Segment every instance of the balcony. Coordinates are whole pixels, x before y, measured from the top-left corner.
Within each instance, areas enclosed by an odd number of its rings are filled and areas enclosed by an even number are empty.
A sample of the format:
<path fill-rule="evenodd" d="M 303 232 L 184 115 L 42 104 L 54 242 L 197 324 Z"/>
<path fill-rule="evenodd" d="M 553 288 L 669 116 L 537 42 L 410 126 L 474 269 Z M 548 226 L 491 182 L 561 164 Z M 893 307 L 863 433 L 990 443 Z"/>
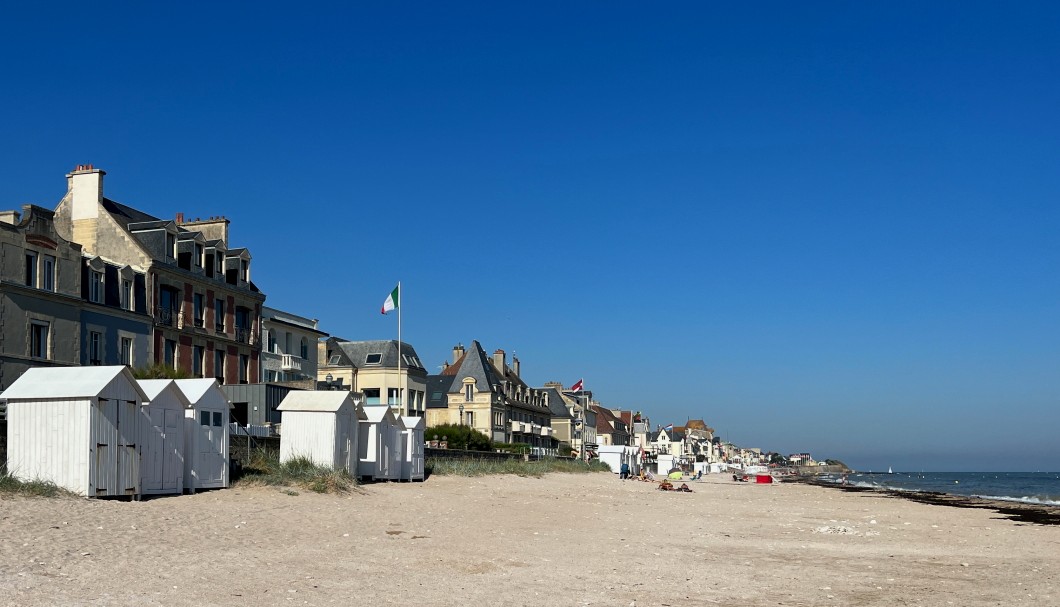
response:
<path fill-rule="evenodd" d="M 525 432 L 524 428 L 525 426 L 523 422 L 515 421 L 511 421 L 511 432 Z"/>
<path fill-rule="evenodd" d="M 553 435 L 553 428 L 549 426 L 539 426 L 539 434 L 544 437 L 549 437 Z"/>
<path fill-rule="evenodd" d="M 299 357 L 289 354 L 283 354 L 281 357 L 281 367 L 283 371 L 293 371 L 302 372 L 303 368 L 304 360 Z"/>
<path fill-rule="evenodd" d="M 245 343 L 252 344 L 252 333 L 251 329 L 244 327 L 237 327 L 235 330 L 235 340 L 241 343 Z"/>
<path fill-rule="evenodd" d="M 156 325 L 181 328 L 183 324 L 182 314 L 177 311 L 178 310 L 161 307 L 156 307 L 154 313 L 154 322 Z"/>

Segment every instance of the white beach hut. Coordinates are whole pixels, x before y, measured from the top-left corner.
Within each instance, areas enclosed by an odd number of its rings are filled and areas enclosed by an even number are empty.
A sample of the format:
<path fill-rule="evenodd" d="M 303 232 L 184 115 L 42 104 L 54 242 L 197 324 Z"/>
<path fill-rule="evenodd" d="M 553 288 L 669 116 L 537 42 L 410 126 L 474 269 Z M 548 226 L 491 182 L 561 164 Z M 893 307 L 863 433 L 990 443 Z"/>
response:
<path fill-rule="evenodd" d="M 138 496 L 141 492 L 140 469 L 140 407 L 146 396 L 126 366 L 107 366 L 103 367 L 70 367 L 30 368 L 0 396 L 7 404 L 8 439 L 7 468 L 10 474 L 22 480 L 46 480 L 77 494 L 90 497 L 113 496 Z"/>
<path fill-rule="evenodd" d="M 186 412 L 192 406 L 173 380 L 165 379 L 137 380 L 148 399 L 141 408 L 141 478 L 143 494 L 178 494 L 184 491 L 184 473 Z"/>
<path fill-rule="evenodd" d="M 404 436 L 402 454 L 401 472 L 400 479 L 405 480 L 424 480 L 424 444 L 425 420 L 421 417 L 402 416 L 400 419 L 404 428 L 403 432 Z"/>
<path fill-rule="evenodd" d="M 336 470 L 345 470 L 352 476 L 356 476 L 358 467 L 358 422 L 367 419 L 359 405 L 360 395 L 345 391 L 291 391 L 276 409 L 281 412 L 281 424 L 280 463 L 299 457 L 307 457 L 316 464 L 330 467 Z"/>
<path fill-rule="evenodd" d="M 401 453 L 398 449 L 398 421 L 389 406 L 363 406 L 366 419 L 359 423 L 358 454 L 359 452 L 358 473 L 360 477 L 376 480 L 391 480 L 399 478 Z"/>
<path fill-rule="evenodd" d="M 174 381 L 191 405 L 186 412 L 184 487 L 193 493 L 198 489 L 221 488 L 227 487 L 229 482 L 229 416 L 231 403 L 215 379 L 183 379 Z"/>

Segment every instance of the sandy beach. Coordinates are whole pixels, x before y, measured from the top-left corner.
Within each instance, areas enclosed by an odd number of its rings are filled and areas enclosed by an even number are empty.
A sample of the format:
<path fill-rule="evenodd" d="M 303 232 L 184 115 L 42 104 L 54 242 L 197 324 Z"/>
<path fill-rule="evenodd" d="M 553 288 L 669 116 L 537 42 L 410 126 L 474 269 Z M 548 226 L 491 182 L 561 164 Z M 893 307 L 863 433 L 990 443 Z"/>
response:
<path fill-rule="evenodd" d="M 241 488 L 135 502 L 17 498 L 0 500 L 0 603 L 7 605 L 291 605 L 385 604 L 418 605 L 1056 605 L 1060 604 L 1060 527 L 1009 520 L 995 511 L 926 504 L 869 492 L 849 492 L 802 484 L 757 485 L 731 482 L 731 477 L 711 476 L 692 484 L 694 494 L 660 492 L 652 483 L 622 482 L 608 474 L 556 475 L 537 478 L 506 476 L 474 478 L 433 477 L 424 483 L 367 485 L 348 495 L 287 494 L 274 488 Z"/>

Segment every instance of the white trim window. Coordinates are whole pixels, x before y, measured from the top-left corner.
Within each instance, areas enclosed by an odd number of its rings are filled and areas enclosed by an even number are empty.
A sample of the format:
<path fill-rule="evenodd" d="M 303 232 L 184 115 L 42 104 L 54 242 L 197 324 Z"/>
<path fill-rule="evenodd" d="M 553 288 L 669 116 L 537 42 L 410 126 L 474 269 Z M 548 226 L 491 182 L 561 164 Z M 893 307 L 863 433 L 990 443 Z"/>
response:
<path fill-rule="evenodd" d="M 30 355 L 32 358 L 49 359 L 49 346 L 50 324 L 45 321 L 31 321 L 30 332 Z"/>
<path fill-rule="evenodd" d="M 120 341 L 120 348 L 121 364 L 131 366 L 133 357 L 133 339 L 129 337 L 122 337 Z"/>
<path fill-rule="evenodd" d="M 47 291 L 55 291 L 56 282 L 55 278 L 56 260 L 55 256 L 45 255 L 41 255 L 41 288 Z"/>
<path fill-rule="evenodd" d="M 104 290 L 103 286 L 104 280 L 104 273 L 93 270 L 89 270 L 89 301 L 93 303 L 103 303 L 103 298 Z"/>
<path fill-rule="evenodd" d="M 133 282 L 130 280 L 122 280 L 121 287 L 121 300 L 120 305 L 122 309 L 133 311 Z"/>
<path fill-rule="evenodd" d="M 89 365 L 96 366 L 102 365 L 103 339 L 102 333 L 97 331 L 90 331 L 89 336 Z"/>
<path fill-rule="evenodd" d="M 25 255 L 25 276 L 24 283 L 26 286 L 35 287 L 37 286 L 37 276 L 38 254 L 32 251 L 27 251 Z"/>

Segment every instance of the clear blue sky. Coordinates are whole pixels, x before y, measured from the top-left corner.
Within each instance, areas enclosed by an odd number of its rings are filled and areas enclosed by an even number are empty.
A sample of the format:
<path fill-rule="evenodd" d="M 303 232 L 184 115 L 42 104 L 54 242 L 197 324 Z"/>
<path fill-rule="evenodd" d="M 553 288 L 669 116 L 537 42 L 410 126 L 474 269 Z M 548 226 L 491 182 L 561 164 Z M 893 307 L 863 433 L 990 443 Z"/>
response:
<path fill-rule="evenodd" d="M 107 170 L 106 195 L 162 217 L 227 215 L 233 244 L 251 248 L 254 276 L 272 306 L 320 319 L 324 331 L 350 339 L 394 338 L 397 323 L 377 310 L 398 279 L 405 285 L 403 333 L 431 368 L 441 364 L 457 341 L 516 351 L 529 383 L 584 381 L 609 406 L 645 410 L 657 424 L 701 417 L 735 443 L 784 452 L 807 451 L 864 469 L 1060 470 L 1060 77 L 1060 4 L 962 3 L 757 3 L 754 7 L 672 3 L 373 3 L 367 4 L 89 3 L 8 6 L 0 30 L 5 67 L 0 92 L 0 206 L 55 205 L 66 189 L 63 175 L 81 162 Z"/>

